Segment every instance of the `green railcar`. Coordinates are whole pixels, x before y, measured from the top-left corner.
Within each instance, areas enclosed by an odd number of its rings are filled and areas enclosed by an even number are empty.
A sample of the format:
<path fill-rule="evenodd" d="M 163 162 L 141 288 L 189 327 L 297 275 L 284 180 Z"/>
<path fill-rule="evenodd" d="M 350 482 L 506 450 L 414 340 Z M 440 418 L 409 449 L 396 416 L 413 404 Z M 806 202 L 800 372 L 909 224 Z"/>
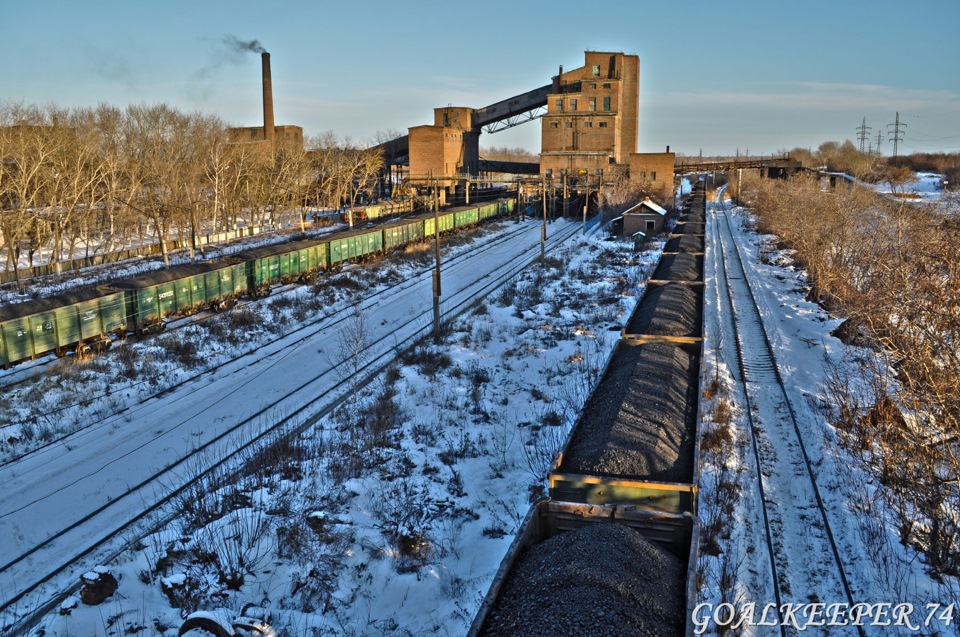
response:
<path fill-rule="evenodd" d="M 237 261 L 211 263 L 187 264 L 122 280 L 113 285 L 117 289 L 126 291 L 126 316 L 131 329 L 140 334 L 164 330 L 164 318 L 188 315 L 209 307 L 215 310 L 230 306 L 247 291 L 246 263 Z"/>
<path fill-rule="evenodd" d="M 494 217 L 498 214 L 498 204 L 494 202 L 479 206 L 478 211 L 478 219 L 481 221 Z"/>
<path fill-rule="evenodd" d="M 249 293 L 248 262 L 233 259 L 227 262 L 205 264 L 210 270 L 204 273 L 206 292 L 205 304 L 212 309 L 217 311 L 233 307 L 239 298 Z"/>
<path fill-rule="evenodd" d="M 383 251 L 383 230 L 364 229 L 338 234 L 330 238 L 327 244 L 327 249 L 329 256 L 329 262 L 331 266 L 377 253 Z"/>
<path fill-rule="evenodd" d="M 5 368 L 18 362 L 34 359 L 52 352 L 62 356 L 70 350 L 80 351 L 92 346 L 104 349 L 110 345 L 109 333 L 125 331 L 126 321 L 123 311 L 123 293 L 103 288 L 92 288 L 69 294 L 20 304 L 8 305 L 0 310 L 0 366 Z"/>
<path fill-rule="evenodd" d="M 422 219 L 415 219 L 390 222 L 382 226 L 383 230 L 383 240 L 385 249 L 393 249 L 423 240 L 424 236 L 424 224 Z"/>
<path fill-rule="evenodd" d="M 310 278 L 326 266 L 326 242 L 299 241 L 249 250 L 235 255 L 236 259 L 247 262 L 248 274 L 248 287 L 257 297 L 268 294 L 271 286 Z"/>
<path fill-rule="evenodd" d="M 455 228 L 455 214 L 453 211 L 439 212 L 439 229 L 441 233 L 447 232 Z M 433 236 L 435 233 L 436 222 L 434 216 L 430 215 L 424 215 L 424 236 Z"/>
<path fill-rule="evenodd" d="M 455 227 L 459 228 L 470 225 L 474 225 L 479 222 L 478 207 L 472 207 L 468 208 L 454 210 Z"/>

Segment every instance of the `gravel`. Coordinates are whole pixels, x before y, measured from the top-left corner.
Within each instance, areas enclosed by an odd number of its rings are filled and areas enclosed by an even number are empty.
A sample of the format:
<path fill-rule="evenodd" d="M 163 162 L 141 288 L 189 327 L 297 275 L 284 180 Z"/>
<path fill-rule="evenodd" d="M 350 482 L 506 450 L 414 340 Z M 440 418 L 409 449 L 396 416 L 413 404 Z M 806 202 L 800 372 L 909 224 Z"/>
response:
<path fill-rule="evenodd" d="M 688 253 L 678 253 L 676 254 L 664 254 L 661 258 L 658 266 L 651 277 L 654 280 L 673 280 L 694 281 L 701 280 L 701 259 Z"/>
<path fill-rule="evenodd" d="M 687 337 L 695 337 L 700 335 L 700 295 L 689 286 L 680 284 L 668 284 L 648 288 L 626 328 L 626 333 L 630 334 Z"/>
<path fill-rule="evenodd" d="M 607 374 L 588 401 L 558 470 L 562 473 L 597 475 L 665 482 L 691 483 L 693 478 L 693 457 L 696 422 L 698 357 L 676 345 L 664 343 L 649 343 L 633 347 L 621 345 L 615 353 Z"/>
<path fill-rule="evenodd" d="M 620 524 L 605 522 L 590 525 L 558 535 L 524 550 L 515 562 L 485 623 L 481 634 L 490 637 L 608 637 L 667 637 L 683 635 L 685 618 L 685 571 L 683 561 L 645 538 L 640 533 Z"/>

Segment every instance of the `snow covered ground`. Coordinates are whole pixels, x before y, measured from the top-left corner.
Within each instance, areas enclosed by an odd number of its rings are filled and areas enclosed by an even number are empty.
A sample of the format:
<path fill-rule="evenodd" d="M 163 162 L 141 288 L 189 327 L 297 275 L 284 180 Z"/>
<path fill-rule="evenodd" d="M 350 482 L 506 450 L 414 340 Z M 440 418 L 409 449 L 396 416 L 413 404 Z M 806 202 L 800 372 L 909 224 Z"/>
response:
<path fill-rule="evenodd" d="M 85 606 L 75 595 L 44 619 L 36 635 L 175 635 L 184 610 L 223 608 L 225 613 L 267 616 L 281 635 L 464 635 L 531 499 L 545 491 L 544 474 L 567 434 L 637 300 L 662 246 L 634 255 L 625 245 L 582 236 L 492 295 L 488 300 L 450 325 L 442 344 L 423 342 L 308 433 L 266 458 L 253 458 L 247 473 L 224 484 L 210 478 L 174 502 L 175 520 L 103 568 L 120 580 L 117 592 L 100 606 Z M 805 279 L 784 254 L 759 254 L 763 238 L 750 231 L 749 214 L 738 209 L 736 230 L 763 314 L 771 320 L 778 359 L 787 378 L 792 402 L 802 408 L 802 425 L 857 602 L 914 605 L 906 625 L 866 627 L 866 634 L 958 634 L 956 623 L 925 605 L 951 603 L 958 598 L 957 582 L 932 580 L 915 551 L 898 543 L 876 503 L 877 484 L 839 445 L 822 409 L 824 360 L 841 361 L 852 352 L 829 334 L 839 323 L 805 300 Z M 708 291 L 705 310 L 704 380 L 718 379 L 722 389 L 702 405 L 705 433 L 715 432 L 721 399 L 733 426 L 732 456 L 703 454 L 701 521 L 727 520 L 715 552 L 706 552 L 700 562 L 702 602 L 770 603 L 773 595 L 759 558 L 765 539 L 751 503 L 757 499 L 747 439 L 743 431 L 743 401 L 732 388 L 733 337 L 711 313 L 718 307 Z M 272 310 L 271 316 L 293 321 L 298 304 Z M 345 301 L 342 290 L 372 285 L 368 278 L 344 285 L 335 302 Z M 349 348 L 351 330 L 345 326 L 334 348 Z M 745 629 L 747 635 L 780 634 L 767 627 Z M 815 587 L 795 584 L 797 596 Z M 803 634 L 834 634 L 822 627 Z"/>
<path fill-rule="evenodd" d="M 855 603 L 868 604 L 863 634 L 959 634 L 954 603 L 960 590 L 955 580 L 938 581 L 927 573 L 918 552 L 900 544 L 878 498 L 879 486 L 871 474 L 842 448 L 827 416 L 824 386 L 827 364 L 848 365 L 853 357 L 866 357 L 872 354 L 847 347 L 829 333 L 840 323 L 804 298 L 807 291 L 804 273 L 793 268 L 788 254 L 764 252 L 764 260 L 759 259 L 764 238 L 754 233 L 748 210 L 735 209 L 735 230 L 745 258 L 745 265 L 770 337 L 817 479 Z M 735 382 L 737 361 L 731 324 L 717 316 L 716 274 L 709 269 L 717 253 L 708 254 L 705 360 L 704 379 L 719 379 L 720 390 L 703 401 L 704 436 L 717 441 L 720 430 L 733 435 L 729 445 L 720 451 L 708 444 L 704 445 L 700 516 L 704 525 L 718 524 L 717 546 L 701 555 L 699 567 L 706 584 L 700 592 L 705 617 L 721 603 L 733 603 L 738 609 L 755 602 L 758 620 L 762 606 L 775 602 L 766 550 L 766 538 L 760 512 L 756 471 L 744 410 L 745 401 Z M 846 599 L 824 599 L 814 594 L 830 574 L 809 563 L 807 580 L 791 581 L 788 603 L 848 604 Z M 808 527 L 800 523 L 780 532 L 800 543 L 805 535 L 822 532 L 813 516 Z M 803 634 L 856 634 L 850 627 L 806 625 Z M 744 634 L 780 634 L 779 628 L 751 626 Z M 772 454 L 784 453 L 785 440 L 767 439 Z M 778 418 L 777 414 L 756 413 L 761 423 Z M 717 622 L 703 623 L 711 634 L 719 634 Z M 803 626 L 812 618 L 801 615 L 798 625 Z M 893 611 L 899 604 L 901 625 Z M 718 216 L 708 215 L 709 223 L 717 223 Z M 722 427 L 729 419 L 732 429 Z"/>
<path fill-rule="evenodd" d="M 102 605 L 88 608 L 73 597 L 41 624 L 45 635 L 176 634 L 183 610 L 225 608 L 235 613 L 252 603 L 284 634 L 464 634 L 532 497 L 543 492 L 545 473 L 603 366 L 659 252 L 661 243 L 639 256 L 622 244 L 580 236 L 450 326 L 443 344 L 422 343 L 368 387 L 274 457 L 251 459 L 249 473 L 224 485 L 211 477 L 174 501 L 175 521 L 113 563 L 101 565 L 119 580 L 119 590 Z M 266 376 L 258 368 L 302 376 L 312 363 L 266 353 L 231 376 L 261 375 L 243 394 L 239 407 L 254 411 Z M 134 406 L 112 426 L 100 429 L 100 439 L 115 446 L 131 427 L 154 432 L 164 419 L 161 408 Z M 355 345 L 360 331 L 377 340 L 379 326 L 402 312 L 372 317 L 379 304 L 375 298 L 363 323 L 347 321 L 327 349 L 343 351 Z M 198 445 L 224 418 L 229 402 L 220 401 L 176 441 L 159 445 L 174 452 Z M 140 466 L 160 462 L 131 455 L 89 475 L 108 484 L 130 480 L 124 461 Z M 24 476 L 13 465 L 3 510 L 36 507 L 36 520 L 52 516 L 49 509 L 20 500 L 13 485 Z M 79 439 L 43 451 L 49 479 L 57 478 L 58 450 L 84 450 Z M 195 387 L 180 400 L 166 401 L 184 422 L 203 387 Z M 288 302 L 269 313 L 277 322 L 301 320 L 302 304 Z M 23 526 L 10 532 L 20 545 L 41 530 Z M 400 268 L 380 265 L 382 277 L 405 277 Z M 112 400 L 119 402 L 136 399 L 136 391 L 115 391 Z M 93 365 L 90 374 L 116 372 L 117 367 Z M 365 280 L 338 288 L 369 286 Z M 522 224 L 538 235 L 539 224 Z M 310 292 L 303 289 L 291 293 L 297 299 Z"/>

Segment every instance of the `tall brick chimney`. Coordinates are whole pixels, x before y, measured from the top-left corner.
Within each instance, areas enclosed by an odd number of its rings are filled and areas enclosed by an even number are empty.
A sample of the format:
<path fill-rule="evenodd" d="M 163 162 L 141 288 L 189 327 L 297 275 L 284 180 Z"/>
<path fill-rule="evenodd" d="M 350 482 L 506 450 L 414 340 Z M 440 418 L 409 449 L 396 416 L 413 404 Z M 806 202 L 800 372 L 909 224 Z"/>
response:
<path fill-rule="evenodd" d="M 270 54 L 265 51 L 262 54 L 262 73 L 263 95 L 264 139 L 271 142 L 275 140 L 275 127 L 273 106 L 272 85 L 270 62 Z"/>

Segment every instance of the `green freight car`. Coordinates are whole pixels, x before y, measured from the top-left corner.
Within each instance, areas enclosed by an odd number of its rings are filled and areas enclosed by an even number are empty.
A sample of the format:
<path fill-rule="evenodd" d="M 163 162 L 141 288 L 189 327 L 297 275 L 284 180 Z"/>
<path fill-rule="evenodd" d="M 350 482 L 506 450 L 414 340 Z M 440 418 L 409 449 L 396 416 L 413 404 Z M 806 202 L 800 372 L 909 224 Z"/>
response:
<path fill-rule="evenodd" d="M 336 233 L 326 237 L 249 250 L 221 261 L 179 265 L 166 270 L 130 277 L 104 287 L 0 308 L 0 366 L 6 367 L 53 352 L 62 355 L 72 351 L 83 353 L 95 348 L 106 348 L 111 344 L 110 334 L 121 335 L 131 331 L 141 334 L 164 330 L 164 318 L 191 314 L 206 308 L 217 310 L 232 307 L 240 296 L 266 294 L 272 285 L 298 279 L 307 280 L 317 272 L 339 264 L 421 241 L 435 234 L 438 220 L 440 233 L 467 226 L 514 210 L 514 200 L 508 199 L 435 213 L 426 213 L 374 227 Z M 390 205 L 390 214 L 409 208 L 409 202 Z M 388 213 L 386 205 L 376 213 Z"/>
<path fill-rule="evenodd" d="M 455 222 L 455 216 L 453 211 L 447 211 L 434 215 L 427 214 L 423 215 L 424 220 L 424 236 L 432 237 L 435 233 L 435 229 L 438 219 L 439 223 L 439 231 L 442 233 L 450 231 L 456 227 Z"/>
<path fill-rule="evenodd" d="M 118 282 L 113 286 L 126 292 L 126 309 L 129 326 L 140 335 L 164 330 L 164 318 L 188 315 L 206 308 L 217 310 L 232 307 L 238 298 L 248 291 L 248 264 L 244 261 L 191 264 L 129 278 Z"/>
<path fill-rule="evenodd" d="M 272 285 L 291 283 L 295 280 L 305 281 L 312 280 L 319 271 L 328 268 L 327 243 L 318 243 L 314 241 L 299 241 L 253 249 L 236 254 L 233 258 L 248 263 L 248 271 L 249 275 L 248 288 L 253 296 L 261 297 L 269 294 Z"/>
<path fill-rule="evenodd" d="M 333 266 L 381 252 L 383 248 L 383 232 L 379 229 L 352 230 L 344 233 L 339 233 L 328 240 L 327 248 L 329 256 L 329 266 Z"/>
<path fill-rule="evenodd" d="M 411 220 L 401 220 L 388 223 L 383 225 L 383 240 L 385 249 L 390 250 L 424 240 L 424 228 L 423 219 L 413 219 Z"/>
<path fill-rule="evenodd" d="M 465 226 L 478 224 L 479 218 L 479 208 L 475 206 L 473 207 L 463 208 L 454 210 L 455 227 L 459 228 Z"/>
<path fill-rule="evenodd" d="M 7 368 L 16 363 L 37 358 L 52 352 L 60 357 L 71 351 L 81 355 L 93 350 L 105 350 L 112 344 L 110 333 L 124 333 L 127 325 L 122 292 L 101 288 L 92 289 L 0 308 L 0 366 Z"/>

